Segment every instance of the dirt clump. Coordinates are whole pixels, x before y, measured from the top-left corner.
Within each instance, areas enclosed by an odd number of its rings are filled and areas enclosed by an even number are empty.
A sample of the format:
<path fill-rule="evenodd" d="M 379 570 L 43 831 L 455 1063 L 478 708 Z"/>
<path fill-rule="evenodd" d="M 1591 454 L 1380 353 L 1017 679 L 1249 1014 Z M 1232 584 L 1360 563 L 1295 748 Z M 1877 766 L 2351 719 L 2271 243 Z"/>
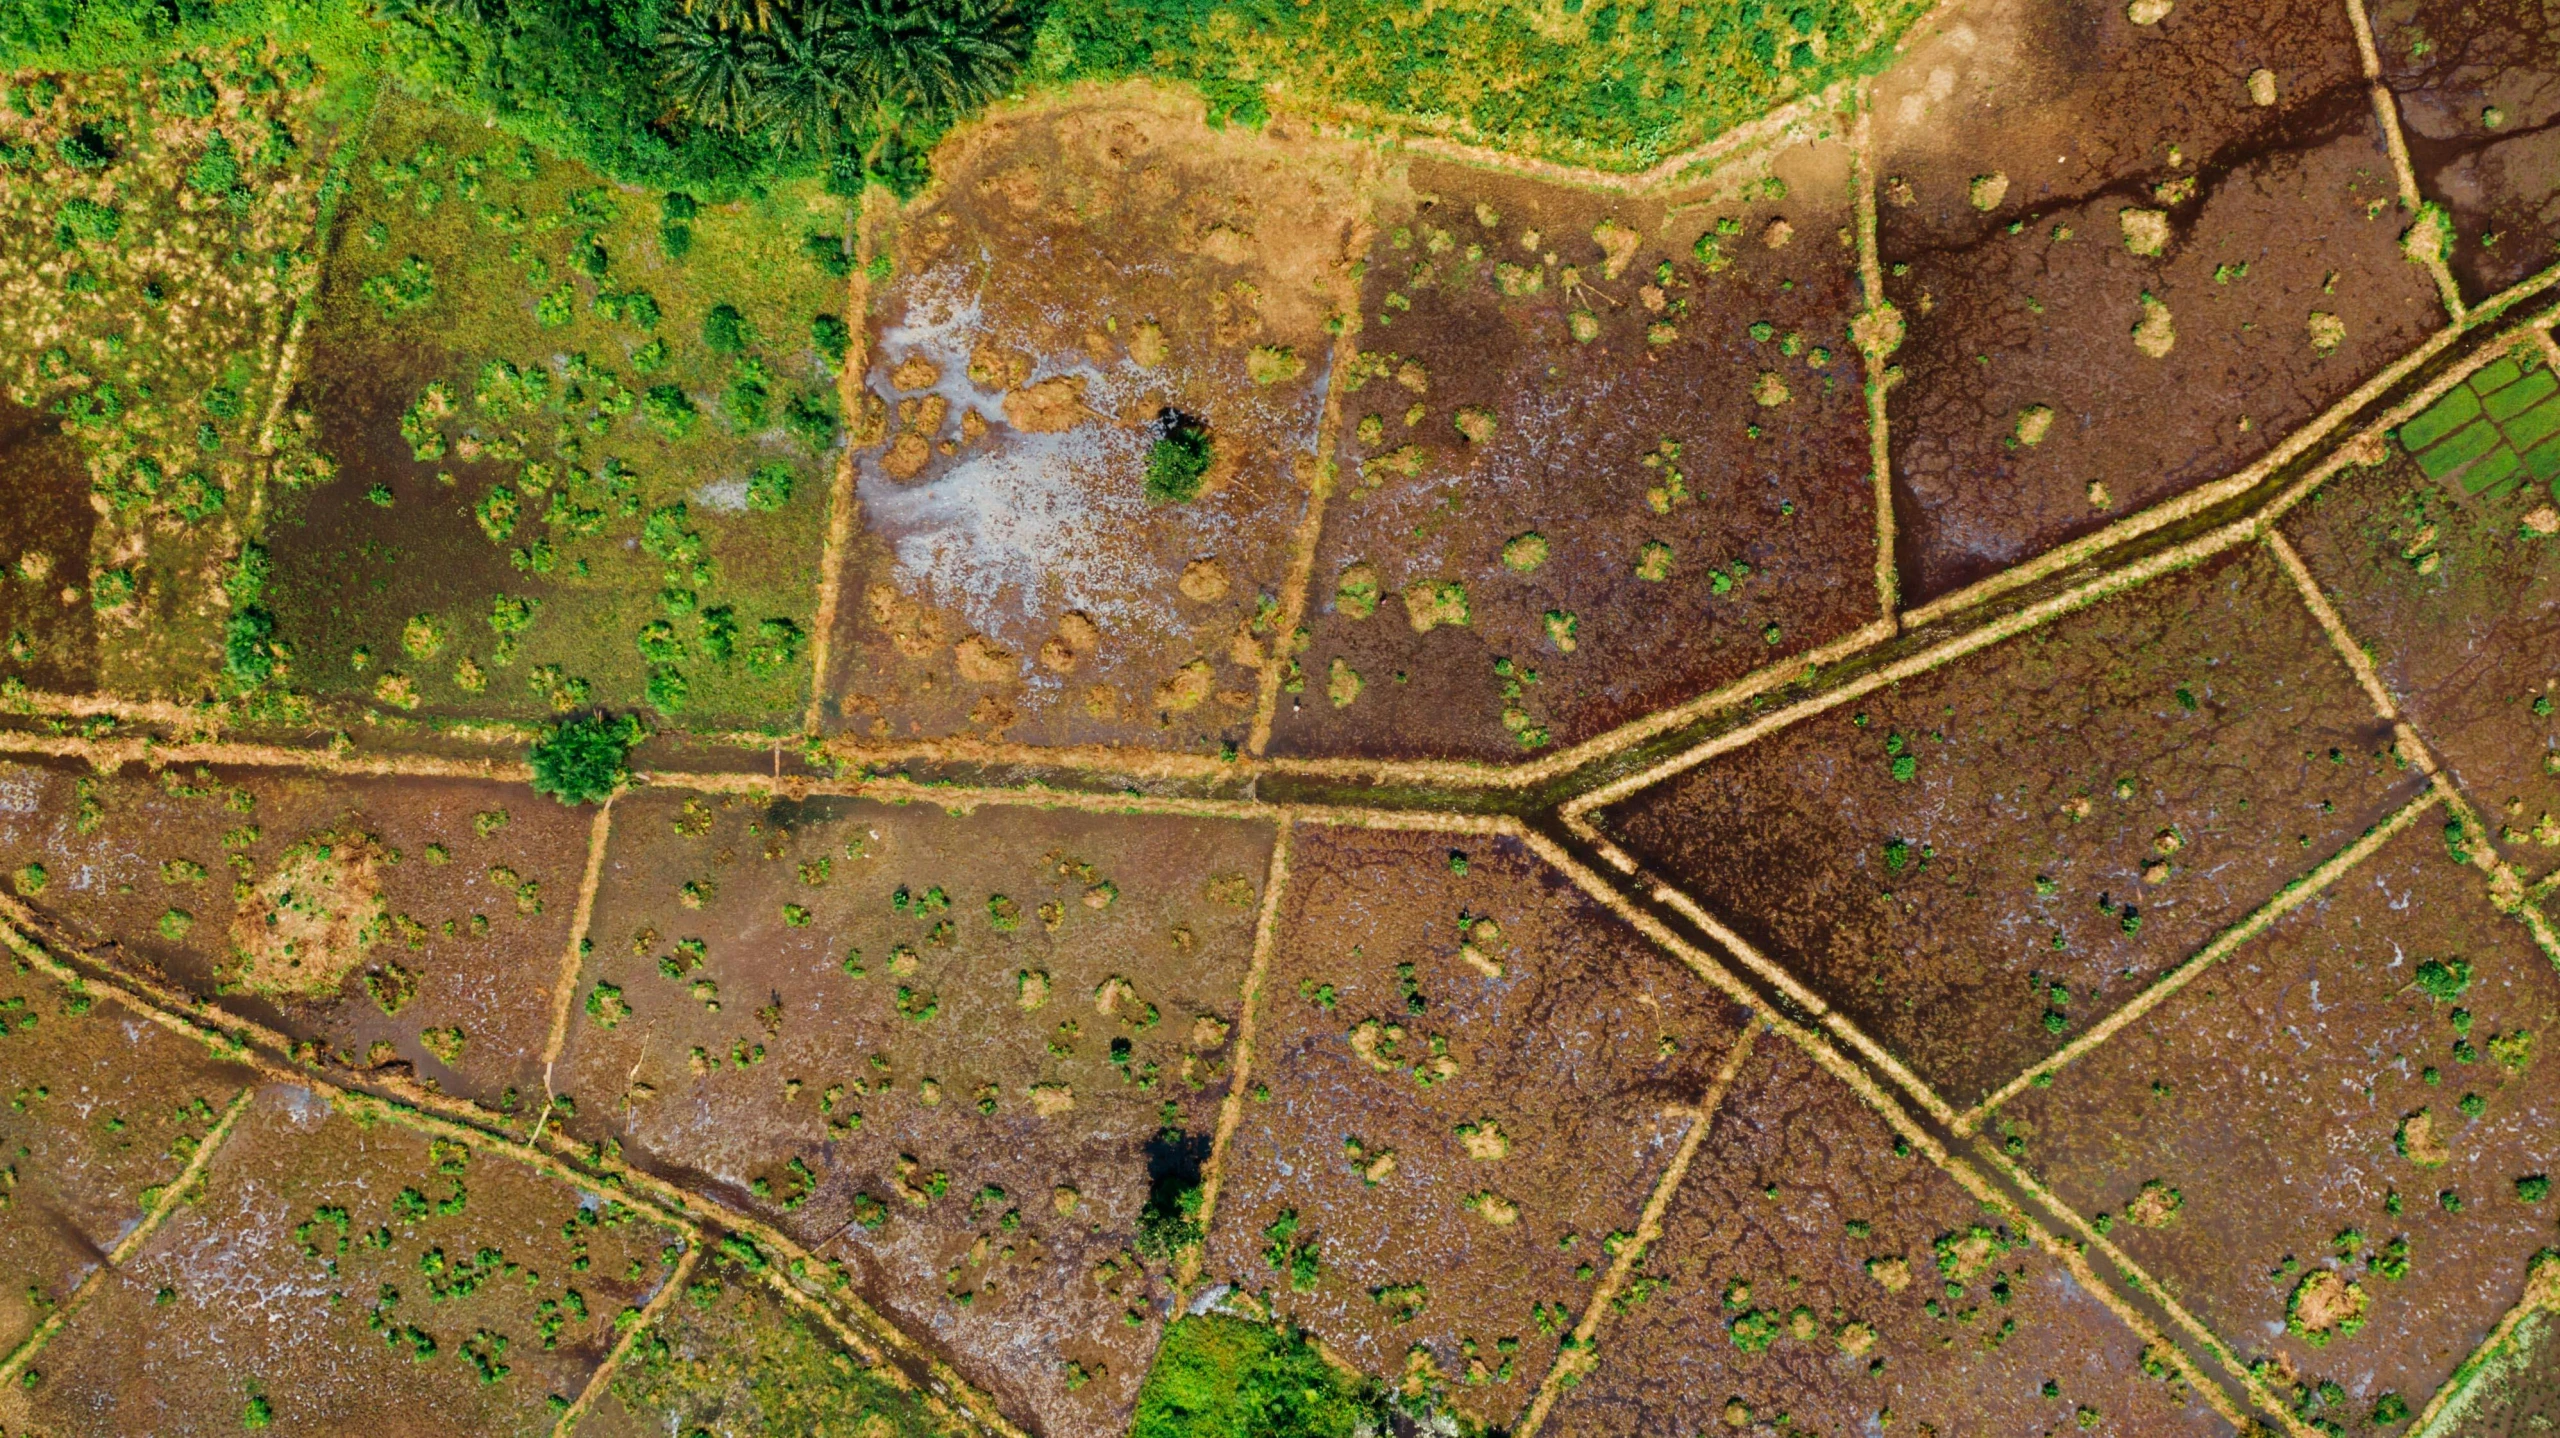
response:
<path fill-rule="evenodd" d="M 1061 674 L 1072 672 L 1082 661 L 1096 652 L 1100 641 L 1099 629 L 1089 616 L 1080 611 L 1071 611 L 1061 617 L 1055 633 L 1040 649 L 1038 659 L 1044 667 Z"/>
<path fill-rule="evenodd" d="M 970 683 L 999 683 L 1015 678 L 1017 671 L 1016 656 L 985 636 L 972 634 L 955 646 L 955 664 L 962 678 Z"/>
<path fill-rule="evenodd" d="M 1006 395 L 1000 404 L 1006 421 L 1016 429 L 1030 433 L 1055 433 L 1072 429 L 1093 415 L 1083 397 L 1083 379 L 1079 376 L 1063 375 L 1022 387 Z"/>
<path fill-rule="evenodd" d="M 379 867 L 386 855 L 372 835 L 354 831 L 321 831 L 292 846 L 279 856 L 275 870 L 251 888 L 238 906 L 231 929 L 240 969 L 234 981 L 251 992 L 270 994 L 329 994 L 362 965 L 369 950 L 382 937 L 386 916 Z"/>

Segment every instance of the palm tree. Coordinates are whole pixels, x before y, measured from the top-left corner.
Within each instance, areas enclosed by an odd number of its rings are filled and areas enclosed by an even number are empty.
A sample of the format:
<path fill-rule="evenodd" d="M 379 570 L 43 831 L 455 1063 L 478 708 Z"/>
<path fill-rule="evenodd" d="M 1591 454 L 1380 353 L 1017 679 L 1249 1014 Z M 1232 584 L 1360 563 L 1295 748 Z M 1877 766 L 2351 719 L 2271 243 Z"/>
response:
<path fill-rule="evenodd" d="M 705 5 L 698 8 L 689 6 L 671 15 L 659 40 L 664 83 L 671 99 L 700 124 L 741 133 L 753 124 L 763 72 L 770 65 L 771 37 L 723 15 L 719 6 Z"/>
<path fill-rule="evenodd" d="M 777 8 L 767 36 L 770 42 L 754 72 L 753 125 L 786 147 L 824 155 L 834 149 L 866 98 L 861 80 L 862 38 L 847 22 L 847 8 L 836 0 L 801 0 Z"/>
<path fill-rule="evenodd" d="M 1030 31 L 1022 10 L 1011 0 L 845 0 L 862 39 L 860 84 L 876 100 L 894 102 L 932 118 L 950 120 L 1001 93 L 1026 54 Z"/>

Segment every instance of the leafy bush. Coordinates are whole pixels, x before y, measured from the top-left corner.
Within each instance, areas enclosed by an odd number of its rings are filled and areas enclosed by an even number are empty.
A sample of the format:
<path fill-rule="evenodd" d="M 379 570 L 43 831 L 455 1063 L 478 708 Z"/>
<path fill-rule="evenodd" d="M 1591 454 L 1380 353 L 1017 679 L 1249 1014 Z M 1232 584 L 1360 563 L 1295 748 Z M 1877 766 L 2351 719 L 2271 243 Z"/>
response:
<path fill-rule="evenodd" d="M 1196 419 L 1170 407 L 1161 413 L 1156 425 L 1158 436 L 1150 451 L 1144 483 L 1146 498 L 1153 503 L 1186 503 L 1196 498 L 1213 457 L 1213 444 L 1206 428 Z"/>
<path fill-rule="evenodd" d="M 548 726 L 530 755 L 534 788 L 573 806 L 600 800 L 610 796 L 628 780 L 627 756 L 630 747 L 647 734 L 637 717 L 627 715 L 618 719 L 600 715 L 574 717 Z"/>
<path fill-rule="evenodd" d="M 794 491 L 794 476 L 789 466 L 779 463 L 768 463 L 759 467 L 749 478 L 745 497 L 748 508 L 758 512 L 775 512 L 789 503 Z"/>
<path fill-rule="evenodd" d="M 56 141 L 56 153 L 63 163 L 75 169 L 90 170 L 104 169 L 114 163 L 116 155 L 111 144 L 94 125 L 83 125 Z"/>
<path fill-rule="evenodd" d="M 819 356 L 832 368 L 841 369 L 850 345 L 851 338 L 850 329 L 843 319 L 835 315 L 822 313 L 813 317 L 811 324 L 811 341 Z"/>
<path fill-rule="evenodd" d="M 219 197 L 228 196 L 240 183 L 240 167 L 234 148 L 227 137 L 216 133 L 203 154 L 188 171 L 187 182 L 190 187 L 205 195 Z"/>
<path fill-rule="evenodd" d="M 645 393 L 640 406 L 644 420 L 670 439 L 683 439 L 691 433 L 699 417 L 699 413 L 692 401 L 682 388 L 671 383 L 653 386 Z"/>
<path fill-rule="evenodd" d="M 715 353 L 727 355 L 743 354 L 753 343 L 753 329 L 738 309 L 726 302 L 714 306 L 705 316 L 702 333 L 705 345 Z"/>
<path fill-rule="evenodd" d="M 822 453 L 833 445 L 839 430 L 834 393 L 830 391 L 814 391 L 795 396 L 786 406 L 783 423 L 786 430 L 814 451 Z"/>
<path fill-rule="evenodd" d="M 75 198 L 66 202 L 57 213 L 57 238 L 66 249 L 73 243 L 102 243 L 114 240 L 120 234 L 122 215 L 115 208 L 84 198 Z"/>
<path fill-rule="evenodd" d="M 830 277 L 841 279 L 848 277 L 853 269 L 853 258 L 838 235 L 831 233 L 810 233 L 804 238 L 804 254 Z"/>

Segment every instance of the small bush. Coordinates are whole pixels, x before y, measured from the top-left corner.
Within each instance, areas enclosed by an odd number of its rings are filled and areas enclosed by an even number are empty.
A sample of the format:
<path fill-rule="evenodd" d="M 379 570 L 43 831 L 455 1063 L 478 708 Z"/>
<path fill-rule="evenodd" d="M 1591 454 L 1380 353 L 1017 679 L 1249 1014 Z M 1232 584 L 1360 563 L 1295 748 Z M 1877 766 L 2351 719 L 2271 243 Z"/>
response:
<path fill-rule="evenodd" d="M 753 342 L 752 326 L 734 306 L 724 303 L 714 306 L 703 321 L 703 338 L 705 345 L 715 353 L 727 355 L 743 354 Z"/>
<path fill-rule="evenodd" d="M 649 425 L 667 437 L 680 440 L 689 436 L 699 419 L 699 412 L 683 389 L 673 384 L 662 384 L 651 387 L 644 396 L 641 405 L 642 416 Z"/>
<path fill-rule="evenodd" d="M 57 216 L 57 237 L 66 248 L 75 243 L 103 243 L 112 241 L 120 234 L 122 215 L 113 208 L 85 198 L 74 198 L 64 203 Z"/>
<path fill-rule="evenodd" d="M 834 444 L 839 430 L 834 394 L 830 391 L 814 391 L 795 396 L 786 406 L 783 421 L 785 430 L 814 452 L 823 452 Z"/>
<path fill-rule="evenodd" d="M 819 314 L 813 317 L 811 324 L 811 342 L 820 357 L 832 368 L 841 368 L 849 348 L 851 336 L 849 328 L 843 319 L 833 314 Z"/>
<path fill-rule="evenodd" d="M 1156 427 L 1158 436 L 1150 452 L 1144 484 L 1146 498 L 1152 503 L 1188 503 L 1197 497 L 1213 458 L 1213 442 L 1206 428 L 1196 418 L 1170 408 L 1161 412 Z"/>
<path fill-rule="evenodd" d="M 745 500 L 750 509 L 759 512 L 775 512 L 789 503 L 794 491 L 794 476 L 789 466 L 778 463 L 769 463 L 759 467 L 749 478 Z"/>
<path fill-rule="evenodd" d="M 573 806 L 609 798 L 629 777 L 627 758 L 629 748 L 647 733 L 636 716 L 610 717 L 601 714 L 567 719 L 548 726 L 530 754 L 534 788 Z"/>
<path fill-rule="evenodd" d="M 853 258 L 844 246 L 839 236 L 828 233 L 811 233 L 804 238 L 804 254 L 828 276 L 840 279 L 849 277 L 853 268 Z"/>

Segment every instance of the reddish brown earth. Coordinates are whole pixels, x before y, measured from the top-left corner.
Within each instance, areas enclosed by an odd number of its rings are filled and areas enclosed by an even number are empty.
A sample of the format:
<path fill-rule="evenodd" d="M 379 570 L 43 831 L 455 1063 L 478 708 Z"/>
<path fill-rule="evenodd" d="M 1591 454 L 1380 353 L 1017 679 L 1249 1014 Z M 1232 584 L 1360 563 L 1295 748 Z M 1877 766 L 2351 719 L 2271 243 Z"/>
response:
<path fill-rule="evenodd" d="M 1888 293 L 1909 327 L 1891 412 L 1905 594 L 1933 598 L 2198 484 L 2238 470 L 2444 323 L 2432 280 L 2397 251 L 2406 216 L 2339 6 L 2181 5 L 2155 27 L 2131 26 L 2119 5 L 2020 5 L 2013 29 L 1990 28 L 1970 50 L 1943 39 L 1882 93 L 1880 240 Z M 2167 307 L 2175 344 L 2158 358 L 2135 346 L 2146 294 Z M 2130 252 L 2124 211 L 2165 216 L 2160 253 Z M 2277 74 L 2277 105 L 2256 106 L 2247 79 L 2260 66 Z M 2041 441 L 2025 444 L 2020 419 L 2038 406 L 2052 413 Z M 2340 323 L 2333 348 L 2314 344 L 2313 313 Z"/>
<path fill-rule="evenodd" d="M 1895 1432 L 2227 1434 L 2231 1429 L 2181 1385 L 2146 1373 L 2144 1341 L 1928 1159 L 1899 1150 L 1891 1129 L 1784 1038 L 1763 1037 L 1719 1110 L 1623 1312 L 1601 1331 L 1597 1368 L 1560 1401 L 1545 1432 L 1675 1438 L 1708 1432 L 1876 1431 L 1889 1420 Z"/>
<path fill-rule="evenodd" d="M 253 1396 L 267 1399 L 274 1434 L 529 1434 L 549 1431 L 553 1397 L 574 1398 L 614 1340 L 616 1315 L 644 1302 L 672 1269 L 674 1236 L 617 1205 L 534 1174 L 495 1149 L 461 1156 L 397 1125 L 359 1125 L 300 1087 L 267 1085 L 209 1168 L 202 1197 L 173 1216 L 41 1355 L 41 1381 L 10 1397 L 10 1422 L 62 1434 L 238 1432 Z M 414 1189 L 430 1206 L 424 1216 L 400 1212 L 400 1193 Z M 473 1353 L 507 1372 L 484 1379 Z M 322 1209 L 348 1215 L 344 1235 Z M 550 1316 L 560 1319 L 547 1347 L 542 1328 Z M 437 1211 L 460 1192 L 462 1212 Z"/>
<path fill-rule="evenodd" d="M 2560 978 L 2521 925 L 2504 920 L 2486 903 L 2478 870 L 2452 862 L 2437 826 L 2424 822 L 2101 1048 L 2003 1109 L 1997 1132 L 2062 1200 L 2085 1215 L 2116 1214 L 2111 1237 L 2250 1362 L 2266 1357 L 2310 1382 L 2333 1378 L 2361 1412 L 2394 1391 L 2416 1410 L 2521 1296 L 2527 1264 L 2550 1239 L 2555 1203 L 2522 1198 L 2515 1181 L 2551 1170 L 2548 1136 L 2560 1110 L 2547 1036 L 2560 1018 Z M 2288 1300 L 2323 1269 L 2362 1290 L 2366 1321 L 2355 1333 L 2287 1333 Z M 2178 1191 L 2178 1211 L 2158 1228 L 2121 1220 L 2141 1186 L 2154 1181 Z M 2419 986 L 2421 963 L 2459 960 L 2470 967 L 2468 986 L 2440 1001 Z M 2390 1276 L 2401 1243 L 2406 1276 Z"/>
<path fill-rule="evenodd" d="M 2422 193 L 2449 210 L 2457 239 L 2450 260 L 2467 298 L 2475 301 L 2550 266 L 2560 234 L 2560 205 L 2555 205 L 2554 165 L 2560 165 L 2560 138 L 2552 130 L 2560 115 L 2560 26 L 2543 6 L 2509 0 L 2379 0 L 2371 13 L 2385 80 L 2394 93 Z"/>
<path fill-rule="evenodd" d="M 1619 806 L 1606 821 L 1628 847 L 1867 1030 L 1953 1104 L 1968 1105 L 2064 1044 L 2418 792 L 2422 780 L 2389 753 L 2390 736 L 2324 639 L 2274 556 L 2250 548 L 2221 557 L 1712 760 Z M 1912 777 L 1896 778 L 1897 740 Z"/>
<path fill-rule="evenodd" d="M 424 1081 L 506 1111 L 541 1088 L 540 1057 L 585 857 L 589 817 L 517 786 L 448 780 L 323 778 L 276 770 L 128 769 L 107 777 L 72 767 L 14 761 L 0 767 L 0 871 L 33 908 L 79 937 L 245 1016 L 271 1024 L 341 1063 L 368 1069 L 407 1068 Z M 354 848 L 370 835 L 379 900 L 372 942 L 337 957 L 347 976 L 308 992 L 256 994 L 242 989 L 241 925 L 280 908 L 279 876 L 296 848 L 330 835 Z M 316 896 L 322 908 L 353 914 L 361 895 Z M 19 871 L 32 861 L 47 871 L 42 888 L 28 896 Z M 483 838 L 475 816 L 505 815 Z M 96 805 L 94 825 L 82 833 L 84 803 Z"/>
<path fill-rule="evenodd" d="M 1008 807 L 963 816 L 835 798 L 771 804 L 641 793 L 620 801 L 557 1087 L 577 1102 L 573 1133 L 616 1141 L 630 1161 L 757 1211 L 853 1274 L 860 1292 L 992 1393 L 1007 1413 L 1048 1433 L 1121 1432 L 1161 1327 L 1166 1268 L 1132 1251 L 1152 1173 L 1197 1173 L 1224 1094 L 1272 829 L 1230 822 L 1050 814 Z"/>
<path fill-rule="evenodd" d="M 174 1179 L 247 1079 L 244 1071 L 214 1059 L 203 1048 L 138 1018 L 128 1009 L 69 991 L 37 973 L 17 971 L 0 982 L 0 1010 L 8 1033 L 0 1039 L 0 1083 L 12 1100 L 0 1126 L 8 1177 L 0 1195 L 0 1265 L 14 1280 L 0 1299 L 0 1349 L 14 1348 L 103 1261 L 104 1255 L 146 1215 L 151 1190 Z"/>
<path fill-rule="evenodd" d="M 1457 1410 L 1489 1424 L 1507 1424 L 1526 1404 L 1612 1261 L 1613 1234 L 1629 1234 L 1691 1121 L 1682 1106 L 1697 1104 L 1744 1018 L 1510 840 L 1308 827 L 1300 828 L 1257 1031 L 1253 1089 L 1225 1157 L 1206 1273 L 1270 1298 L 1360 1368 L 1395 1381 L 1445 1382 Z M 1467 947 L 1504 972 L 1493 977 L 1464 955 Z M 1315 1273 L 1296 1272 L 1300 1252 L 1314 1254 Z"/>
<path fill-rule="evenodd" d="M 1266 137 L 1214 131 L 1133 94 L 1056 112 L 993 121 L 937 160 L 937 196 L 901 220 L 891 252 L 894 280 L 873 295 L 867 427 L 857 430 L 861 531 L 844 559 L 834 672 L 823 677 L 830 727 L 879 741 L 964 734 L 1039 743 L 1126 743 L 1196 750 L 1246 738 L 1290 557 L 1314 469 L 1344 276 L 1359 252 L 1358 156 L 1275 128 Z M 1207 426 L 1215 456 L 1196 500 L 1153 503 L 1144 489 L 1149 455 L 1168 407 Z"/>
<path fill-rule="evenodd" d="M 1312 640 L 1276 716 L 1274 753 L 1508 759 L 1550 744 L 1570 744 L 1840 637 L 1875 617 L 1875 515 L 1860 359 L 1846 338 L 1856 275 L 1843 146 L 1829 143 L 1783 152 L 1770 174 L 1709 191 L 1636 201 L 1441 164 L 1416 163 L 1381 210 L 1361 292 L 1360 356 L 1340 382 L 1336 479 L 1307 601 Z M 1449 584 L 1464 590 L 1456 610 L 1436 601 Z"/>

